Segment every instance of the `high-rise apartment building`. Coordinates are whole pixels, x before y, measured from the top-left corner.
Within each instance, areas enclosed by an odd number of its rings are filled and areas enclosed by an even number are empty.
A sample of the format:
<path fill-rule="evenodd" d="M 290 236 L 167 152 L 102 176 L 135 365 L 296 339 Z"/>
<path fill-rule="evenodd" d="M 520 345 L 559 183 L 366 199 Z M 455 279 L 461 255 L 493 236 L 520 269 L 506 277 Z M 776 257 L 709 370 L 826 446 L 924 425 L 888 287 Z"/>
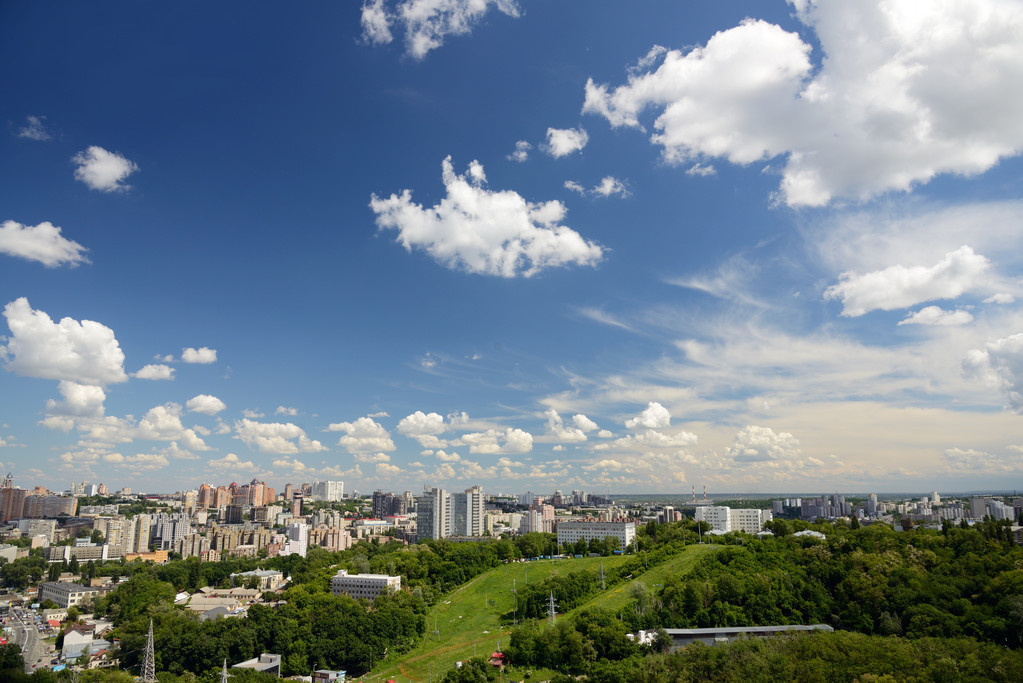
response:
<path fill-rule="evenodd" d="M 10 520 L 23 518 L 24 504 L 29 492 L 24 489 L 14 487 L 10 472 L 3 481 L 3 486 L 0 486 L 0 523 L 4 523 Z"/>
<path fill-rule="evenodd" d="M 287 552 L 290 554 L 298 554 L 305 557 L 308 548 L 309 530 L 308 525 L 302 522 L 290 524 L 288 528 L 288 537 Z"/>
<path fill-rule="evenodd" d="M 343 498 L 343 481 L 313 481 L 310 487 L 310 492 L 312 500 L 334 502 L 340 502 Z"/>
<path fill-rule="evenodd" d="M 214 495 L 215 491 L 211 485 L 207 483 L 202 483 L 198 490 L 197 499 L 197 507 L 200 509 L 208 509 L 215 506 L 214 503 Z"/>
<path fill-rule="evenodd" d="M 450 535 L 451 523 L 451 496 L 443 489 L 432 487 L 425 487 L 424 494 L 416 498 L 417 516 L 417 539 L 420 540 L 429 538 L 440 539 Z"/>
<path fill-rule="evenodd" d="M 128 521 L 132 522 L 126 530 L 127 535 L 124 545 L 125 553 L 137 553 L 148 552 L 150 544 L 152 521 L 149 515 L 140 514 Z"/>
<path fill-rule="evenodd" d="M 450 535 L 457 536 L 484 536 L 484 513 L 485 505 L 483 489 L 479 486 L 475 486 L 462 493 L 452 494 L 452 513 L 450 531 Z"/>
<path fill-rule="evenodd" d="M 218 486 L 215 491 L 214 496 L 214 501 L 211 507 L 219 509 L 231 503 L 231 493 L 227 486 Z"/>
<path fill-rule="evenodd" d="M 62 496 L 51 494 L 47 495 L 30 495 L 25 498 L 22 516 L 29 518 L 56 518 L 62 516 L 74 516 L 77 510 L 77 498 L 72 496 Z"/>

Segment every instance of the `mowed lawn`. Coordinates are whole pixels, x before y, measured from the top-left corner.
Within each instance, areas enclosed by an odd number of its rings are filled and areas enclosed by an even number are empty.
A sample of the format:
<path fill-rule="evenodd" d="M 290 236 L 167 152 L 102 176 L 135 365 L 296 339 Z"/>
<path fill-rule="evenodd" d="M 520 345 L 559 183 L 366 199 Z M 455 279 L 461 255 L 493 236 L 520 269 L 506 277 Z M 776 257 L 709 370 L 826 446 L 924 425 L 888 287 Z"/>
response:
<path fill-rule="evenodd" d="M 457 662 L 476 656 L 486 656 L 507 644 L 511 625 L 499 617 L 513 611 L 513 587 L 521 587 L 530 582 L 542 581 L 556 572 L 598 571 L 601 563 L 608 570 L 626 561 L 629 556 L 613 556 L 600 558 L 578 558 L 507 564 L 484 573 L 441 599 L 428 613 L 427 633 L 420 647 L 411 653 L 390 657 L 370 674 L 356 680 L 383 681 L 393 679 L 402 683 L 438 680 Z M 715 546 L 691 546 L 686 551 L 648 570 L 637 578 L 650 589 L 664 582 L 664 577 L 677 573 L 685 573 Z M 590 605 L 618 609 L 629 604 L 629 581 L 597 596 L 584 605 L 569 613 L 566 618 Z"/>

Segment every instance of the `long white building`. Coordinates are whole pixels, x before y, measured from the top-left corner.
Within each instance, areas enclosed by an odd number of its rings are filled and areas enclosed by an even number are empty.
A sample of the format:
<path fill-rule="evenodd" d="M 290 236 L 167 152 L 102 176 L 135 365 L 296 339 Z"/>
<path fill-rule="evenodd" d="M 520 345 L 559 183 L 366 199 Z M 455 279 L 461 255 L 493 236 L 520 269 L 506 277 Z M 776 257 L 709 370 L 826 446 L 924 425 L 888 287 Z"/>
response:
<path fill-rule="evenodd" d="M 618 538 L 622 551 L 634 541 L 636 533 L 634 522 L 580 521 L 573 521 L 565 520 L 557 523 L 557 541 L 559 546 L 568 543 L 575 543 L 582 539 L 589 541 L 593 539 L 602 540 L 610 536 Z"/>
<path fill-rule="evenodd" d="M 714 531 L 725 532 L 738 531 L 746 533 L 755 534 L 763 530 L 765 524 L 773 519 L 773 513 L 769 510 L 752 508 L 748 509 L 741 508 L 733 509 L 723 506 L 697 506 L 695 512 L 695 519 L 709 524 Z"/>
<path fill-rule="evenodd" d="M 336 596 L 344 593 L 353 598 L 365 598 L 371 600 L 386 592 L 401 590 L 401 577 L 378 574 L 348 574 L 347 570 L 342 569 L 332 578 L 331 585 L 332 593 Z"/>

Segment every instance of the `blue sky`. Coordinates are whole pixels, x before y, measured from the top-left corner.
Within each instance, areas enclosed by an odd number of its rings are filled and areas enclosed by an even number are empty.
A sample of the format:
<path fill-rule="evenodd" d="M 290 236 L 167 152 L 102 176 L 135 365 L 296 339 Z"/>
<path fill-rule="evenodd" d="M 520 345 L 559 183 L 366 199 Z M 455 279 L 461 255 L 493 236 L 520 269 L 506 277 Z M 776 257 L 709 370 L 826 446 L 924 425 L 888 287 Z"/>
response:
<path fill-rule="evenodd" d="M 884 491 L 1013 488 L 1023 468 L 1023 318 L 1020 310 L 1023 209 L 1023 6 L 987 0 L 936 2 L 644 2 L 492 0 L 372 0 L 299 5 L 207 3 L 6 4 L 0 10 L 0 156 L 0 463 L 21 484 L 63 489 L 76 480 L 161 492 L 255 477 L 273 484 L 343 478 L 348 490 L 483 486 L 490 491 L 747 491 Z"/>

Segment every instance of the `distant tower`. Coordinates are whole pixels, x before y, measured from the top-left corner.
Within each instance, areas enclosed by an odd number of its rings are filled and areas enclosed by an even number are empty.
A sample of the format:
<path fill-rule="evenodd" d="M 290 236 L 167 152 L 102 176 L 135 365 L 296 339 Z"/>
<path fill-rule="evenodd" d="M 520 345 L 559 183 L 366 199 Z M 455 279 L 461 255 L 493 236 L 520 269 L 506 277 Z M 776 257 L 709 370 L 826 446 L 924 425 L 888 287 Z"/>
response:
<path fill-rule="evenodd" d="M 153 624 L 151 619 L 150 621 L 142 666 L 142 674 L 141 679 L 142 683 L 157 683 L 155 672 L 155 658 L 153 636 Z"/>
<path fill-rule="evenodd" d="M 0 488 L 8 489 L 13 488 L 13 475 L 9 472 L 0 482 Z"/>

